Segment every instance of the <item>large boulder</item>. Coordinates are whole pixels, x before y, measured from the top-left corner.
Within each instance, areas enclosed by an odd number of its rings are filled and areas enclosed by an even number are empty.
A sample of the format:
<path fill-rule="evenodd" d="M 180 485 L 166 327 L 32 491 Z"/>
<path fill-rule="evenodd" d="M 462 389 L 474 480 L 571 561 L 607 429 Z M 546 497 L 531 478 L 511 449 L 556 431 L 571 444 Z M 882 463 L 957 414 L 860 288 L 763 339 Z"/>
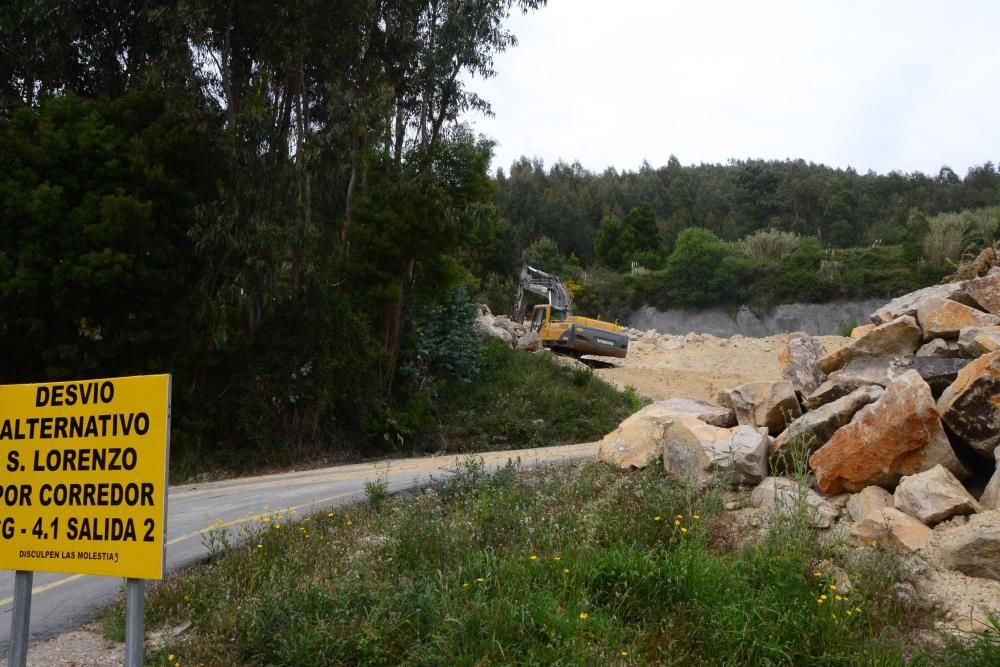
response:
<path fill-rule="evenodd" d="M 959 439 L 970 446 L 983 457 L 991 457 L 995 448 L 1000 444 L 1000 350 L 975 359 L 960 371 L 952 384 L 946 388 L 938 400 L 937 409 L 944 422 Z"/>
<path fill-rule="evenodd" d="M 847 504 L 847 510 L 851 517 L 857 522 L 873 517 L 879 518 L 882 509 L 894 506 L 894 496 L 880 486 L 868 486 L 850 497 Z"/>
<path fill-rule="evenodd" d="M 739 424 L 767 428 L 770 434 L 776 435 L 786 428 L 787 424 L 803 413 L 791 381 L 758 381 L 744 384 L 730 391 L 731 402 Z"/>
<path fill-rule="evenodd" d="M 784 516 L 793 515 L 801 508 L 807 515 L 813 525 L 823 528 L 830 528 L 837 515 L 837 511 L 832 505 L 812 490 L 801 486 L 792 479 L 781 477 L 768 477 L 751 492 L 751 503 L 772 516 Z"/>
<path fill-rule="evenodd" d="M 852 359 L 864 357 L 895 357 L 913 354 L 919 346 L 922 334 L 916 320 L 912 316 L 905 315 L 878 326 L 846 346 L 819 359 L 818 363 L 821 370 L 826 373 L 831 373 L 847 364 Z"/>
<path fill-rule="evenodd" d="M 483 337 L 488 338 L 495 338 L 502 341 L 509 346 L 514 346 L 514 337 L 511 333 L 504 329 L 495 325 L 495 319 L 486 308 L 485 313 L 481 310 L 475 321 L 474 326 L 475 330 Z"/>
<path fill-rule="evenodd" d="M 825 494 L 834 494 L 849 491 L 856 492 L 871 484 L 893 489 L 901 477 L 928 470 L 940 463 L 957 475 L 964 477 L 967 473 L 953 451 L 944 430 L 929 388 L 916 371 L 910 370 L 891 382 L 878 400 L 862 408 L 847 425 L 838 430 L 827 443 L 810 457 L 809 464 L 816 474 L 817 487 Z"/>
<path fill-rule="evenodd" d="M 789 444 L 797 440 L 802 442 L 809 453 L 816 451 L 826 443 L 838 429 L 849 423 L 856 412 L 865 406 L 878 400 L 885 391 L 880 387 L 872 385 L 860 388 L 843 397 L 804 414 L 795 420 L 775 439 L 771 452 L 772 456 L 784 455 L 788 450 Z"/>
<path fill-rule="evenodd" d="M 876 327 L 878 325 L 871 323 L 855 327 L 851 330 L 850 334 L 850 338 L 855 339 L 860 338 L 865 335 Z"/>
<path fill-rule="evenodd" d="M 961 285 L 962 291 L 982 310 L 1000 316 L 1000 272 L 967 281 Z"/>
<path fill-rule="evenodd" d="M 528 331 L 517 339 L 516 347 L 521 350 L 530 351 L 537 351 L 542 349 L 542 343 L 536 331 Z"/>
<path fill-rule="evenodd" d="M 782 377 L 792 383 L 796 390 L 803 394 L 808 394 L 815 390 L 826 378 L 825 373 L 818 367 L 818 360 L 826 353 L 823 345 L 816 339 L 807 335 L 793 337 L 779 356 L 779 363 L 783 364 Z"/>
<path fill-rule="evenodd" d="M 700 399 L 684 397 L 678 397 L 655 402 L 652 409 L 661 411 L 665 414 L 682 415 L 691 415 L 708 424 L 719 427 L 726 428 L 738 425 L 735 414 L 731 408 L 725 408 Z"/>
<path fill-rule="evenodd" d="M 980 497 L 979 502 L 984 509 L 1000 509 L 1000 445 L 994 450 L 995 468 L 993 474 Z"/>
<path fill-rule="evenodd" d="M 975 308 L 947 299 L 932 297 L 921 302 L 917 312 L 917 320 L 923 332 L 923 340 L 928 341 L 938 338 L 954 339 L 958 337 L 961 329 L 976 326 L 991 326 L 1000 324 L 1000 317 L 980 311 Z"/>
<path fill-rule="evenodd" d="M 640 410 L 626 419 L 613 431 L 605 436 L 600 443 L 596 458 L 598 462 L 606 463 L 625 468 L 642 468 L 649 464 L 650 460 L 659 456 L 662 449 L 662 440 L 664 429 L 676 416 L 672 413 L 666 413 L 653 404 Z"/>
<path fill-rule="evenodd" d="M 995 517 L 996 511 L 973 516 L 967 524 L 945 531 L 937 537 L 938 559 L 941 565 L 948 569 L 955 570 L 972 577 L 1000 580 L 1000 528 Z"/>
<path fill-rule="evenodd" d="M 665 474 L 674 479 L 699 484 L 717 478 L 735 484 L 755 484 L 767 475 L 767 454 L 770 444 L 770 437 L 752 427 L 743 426 L 727 429 L 709 425 L 690 416 L 678 416 L 666 428 L 663 435 L 663 457 Z"/>
<path fill-rule="evenodd" d="M 852 546 L 873 546 L 877 544 L 886 544 L 904 553 L 912 553 L 927 546 L 933 535 L 932 530 L 916 519 L 891 506 L 875 511 L 849 528 L 845 536 L 845 541 Z"/>
<path fill-rule="evenodd" d="M 877 325 L 884 324 L 904 315 L 915 316 L 921 303 L 928 298 L 957 299 L 970 302 L 966 305 L 973 305 L 967 295 L 963 292 L 961 283 L 951 283 L 944 285 L 935 285 L 912 292 L 894 299 L 871 315 L 872 322 Z"/>
<path fill-rule="evenodd" d="M 896 508 L 928 525 L 934 525 L 953 516 L 971 514 L 979 511 L 979 505 L 954 475 L 942 466 L 938 465 L 930 470 L 910 476 L 903 476 L 894 492 L 893 503 Z"/>
<path fill-rule="evenodd" d="M 1000 350 L 1000 326 L 990 326 L 986 327 L 966 327 L 961 330 L 956 344 L 962 355 L 971 358 L 975 358 L 994 351 Z"/>

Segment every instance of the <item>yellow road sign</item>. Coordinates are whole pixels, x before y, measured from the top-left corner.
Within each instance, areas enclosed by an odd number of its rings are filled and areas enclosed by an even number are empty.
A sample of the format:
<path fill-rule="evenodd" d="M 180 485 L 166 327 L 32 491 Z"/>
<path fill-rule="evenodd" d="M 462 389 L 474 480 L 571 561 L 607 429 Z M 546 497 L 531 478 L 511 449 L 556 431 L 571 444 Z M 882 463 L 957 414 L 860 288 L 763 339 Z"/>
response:
<path fill-rule="evenodd" d="M 0 569 L 65 572 L 149 579 L 162 579 L 164 561 L 170 408 L 170 375 L 154 375 L 65 382 L 0 386 Z"/>

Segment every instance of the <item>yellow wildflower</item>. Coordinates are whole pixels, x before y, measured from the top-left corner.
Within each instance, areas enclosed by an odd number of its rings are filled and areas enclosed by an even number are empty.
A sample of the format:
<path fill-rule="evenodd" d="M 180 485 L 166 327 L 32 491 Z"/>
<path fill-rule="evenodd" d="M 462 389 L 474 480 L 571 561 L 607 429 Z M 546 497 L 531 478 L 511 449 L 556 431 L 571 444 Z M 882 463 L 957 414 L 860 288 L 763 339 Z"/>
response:
<path fill-rule="evenodd" d="M 567 574 L 570 573 L 570 569 L 568 568 L 564 568 L 562 572 Z"/>
<path fill-rule="evenodd" d="M 263 548 L 262 547 L 262 544 L 258 544 L 255 546 L 259 549 Z"/>
<path fill-rule="evenodd" d="M 582 612 L 579 614 L 579 618 L 583 620 L 587 619 L 588 618 L 588 614 L 584 612 Z"/>
<path fill-rule="evenodd" d="M 681 522 L 679 521 L 681 520 L 675 520 L 674 523 L 675 526 L 679 526 Z"/>
<path fill-rule="evenodd" d="M 826 594 L 823 594 L 819 597 L 824 600 L 828 599 Z"/>
<path fill-rule="evenodd" d="M 832 584 L 829 586 L 830 590 L 837 590 L 837 586 L 833 584 Z"/>
<path fill-rule="evenodd" d="M 682 514 L 678 514 L 677 516 L 676 514 L 676 519 L 678 519 L 679 520 L 684 518 Z"/>
<path fill-rule="evenodd" d="M 682 527 L 681 530 L 682 533 L 686 533 L 687 532 L 687 528 L 686 527 Z"/>
<path fill-rule="evenodd" d="M 560 561 L 561 559 L 561 557 L 559 556 L 554 556 L 554 560 L 556 561 Z"/>
<path fill-rule="evenodd" d="M 661 516 L 655 516 L 654 519 L 654 521 L 661 521 Z"/>
<path fill-rule="evenodd" d="M 628 651 L 626 650 L 622 650 L 620 653 L 622 657 L 628 656 Z"/>
<path fill-rule="evenodd" d="M 480 577 L 475 580 L 480 583 L 481 583 L 485 581 L 485 579 L 481 577 Z"/>
<path fill-rule="evenodd" d="M 822 572 L 816 571 L 813 572 L 814 577 L 820 577 L 822 576 Z"/>
<path fill-rule="evenodd" d="M 533 560 L 537 560 L 537 555 L 534 555 L 534 554 L 530 556 L 530 560 L 535 561 Z"/>
<path fill-rule="evenodd" d="M 174 661 L 175 657 L 174 654 L 169 654 L 168 656 L 168 660 L 170 661 Z"/>
<path fill-rule="evenodd" d="M 694 515 L 692 515 L 692 519 L 696 520 L 700 520 L 700 515 L 696 514 Z"/>
<path fill-rule="evenodd" d="M 347 520 L 346 525 L 351 526 L 353 524 L 352 520 Z"/>

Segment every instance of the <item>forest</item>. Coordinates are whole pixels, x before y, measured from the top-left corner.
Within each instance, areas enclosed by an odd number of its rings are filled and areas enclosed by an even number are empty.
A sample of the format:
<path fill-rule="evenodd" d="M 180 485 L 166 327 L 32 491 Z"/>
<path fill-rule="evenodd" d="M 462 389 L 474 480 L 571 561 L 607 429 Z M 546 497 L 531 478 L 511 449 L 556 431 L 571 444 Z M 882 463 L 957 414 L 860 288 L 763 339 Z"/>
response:
<path fill-rule="evenodd" d="M 960 230 L 959 254 L 990 237 L 1000 181 L 992 162 L 958 174 L 865 174 L 798 161 L 683 166 L 672 156 L 663 167 L 597 174 L 561 162 L 549 167 L 526 158 L 494 172 L 491 139 L 474 134 L 462 120 L 491 110 L 468 81 L 494 76 L 494 58 L 517 43 L 506 24 L 512 13 L 537 10 L 545 0 L 415 0 L 130 2 L 123 0 L 81 3 L 13 0 L 0 7 L 0 341 L 0 383 L 173 372 L 176 459 L 196 462 L 225 450 L 235 459 L 279 449 L 292 458 L 320 449 L 360 455 L 412 441 L 434 420 L 434 400 L 468 383 L 485 357 L 469 324 L 478 298 L 501 310 L 513 299 L 513 278 L 525 260 L 569 278 L 581 309 L 622 317 L 637 304 L 697 305 L 746 299 L 819 301 L 859 293 L 888 293 L 943 276 L 956 250 L 929 259 L 926 242 L 938 227 Z M 747 237 L 784 248 L 754 255 Z"/>

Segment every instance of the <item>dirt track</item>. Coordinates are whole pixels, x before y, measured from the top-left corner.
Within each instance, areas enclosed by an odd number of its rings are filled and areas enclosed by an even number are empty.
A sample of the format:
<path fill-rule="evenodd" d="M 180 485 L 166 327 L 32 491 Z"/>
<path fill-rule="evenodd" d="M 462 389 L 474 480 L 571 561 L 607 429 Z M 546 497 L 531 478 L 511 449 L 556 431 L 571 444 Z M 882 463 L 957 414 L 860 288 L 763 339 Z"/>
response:
<path fill-rule="evenodd" d="M 628 356 L 623 360 L 614 360 L 617 367 L 595 370 L 604 379 L 620 387 L 632 386 L 640 395 L 656 400 L 678 397 L 692 397 L 715 402 L 718 391 L 756 380 L 781 379 L 781 365 L 777 359 L 792 335 L 787 334 L 762 338 L 749 338 L 738 336 L 728 339 L 705 335 L 672 336 L 633 331 Z M 828 352 L 843 347 L 850 339 L 837 336 L 820 336 L 820 340 Z"/>

